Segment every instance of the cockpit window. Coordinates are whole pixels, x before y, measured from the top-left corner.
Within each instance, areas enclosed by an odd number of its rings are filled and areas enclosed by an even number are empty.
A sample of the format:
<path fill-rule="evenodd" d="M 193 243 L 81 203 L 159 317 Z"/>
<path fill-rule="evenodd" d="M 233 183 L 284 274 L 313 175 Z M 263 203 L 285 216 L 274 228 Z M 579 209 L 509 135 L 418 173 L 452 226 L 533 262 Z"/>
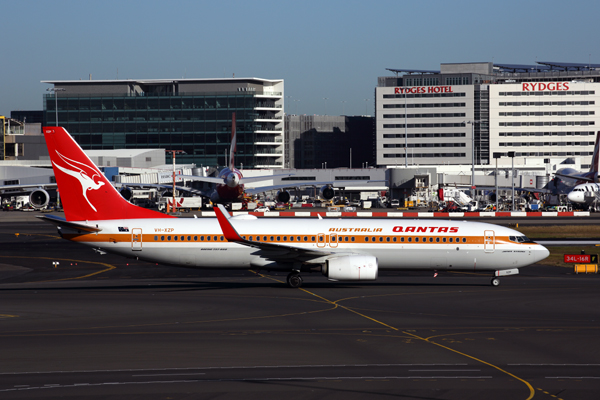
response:
<path fill-rule="evenodd" d="M 520 243 L 531 242 L 531 240 L 525 236 L 509 236 L 509 240 L 515 242 Z"/>

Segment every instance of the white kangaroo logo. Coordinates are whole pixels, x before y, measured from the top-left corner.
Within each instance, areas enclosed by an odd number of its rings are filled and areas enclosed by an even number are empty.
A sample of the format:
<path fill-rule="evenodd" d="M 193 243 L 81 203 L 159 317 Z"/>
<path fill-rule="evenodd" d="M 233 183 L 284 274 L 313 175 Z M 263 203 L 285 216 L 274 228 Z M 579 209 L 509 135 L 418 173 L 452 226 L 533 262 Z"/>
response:
<path fill-rule="evenodd" d="M 93 168 L 85 164 L 68 158 L 56 151 L 57 155 L 68 165 L 73 168 L 73 170 L 62 167 L 53 161 L 52 162 L 54 166 L 55 166 L 63 172 L 75 178 L 80 182 L 83 196 L 93 210 L 97 212 L 96 208 L 92 204 L 87 197 L 87 191 L 92 190 L 97 190 L 105 184 L 103 181 L 95 182 L 95 177 L 101 177 L 100 173 Z M 82 168 L 86 168 L 94 173 L 91 177 Z"/>

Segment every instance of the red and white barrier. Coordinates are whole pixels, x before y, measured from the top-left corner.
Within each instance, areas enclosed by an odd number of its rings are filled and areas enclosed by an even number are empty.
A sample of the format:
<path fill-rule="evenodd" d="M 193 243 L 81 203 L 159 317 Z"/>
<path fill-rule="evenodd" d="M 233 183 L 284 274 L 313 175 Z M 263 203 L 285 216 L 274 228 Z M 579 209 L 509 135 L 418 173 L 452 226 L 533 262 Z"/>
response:
<path fill-rule="evenodd" d="M 242 215 L 247 214 L 254 215 L 258 217 L 319 217 L 335 217 L 333 218 L 348 217 L 383 218 L 459 218 L 480 217 L 484 218 L 495 217 L 582 217 L 590 216 L 590 212 L 585 211 L 559 212 L 459 212 L 433 212 L 389 211 L 361 211 L 353 212 L 319 211 L 283 211 L 259 212 L 235 211 L 233 215 Z M 215 217 L 214 211 L 206 211 L 201 213 L 203 217 Z"/>

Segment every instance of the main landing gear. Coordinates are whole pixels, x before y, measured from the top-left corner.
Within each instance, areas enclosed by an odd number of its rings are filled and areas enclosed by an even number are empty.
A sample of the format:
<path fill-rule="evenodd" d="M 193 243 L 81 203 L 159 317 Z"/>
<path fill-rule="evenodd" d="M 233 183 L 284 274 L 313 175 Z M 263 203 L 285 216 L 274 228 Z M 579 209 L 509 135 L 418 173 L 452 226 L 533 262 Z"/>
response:
<path fill-rule="evenodd" d="M 493 279 L 492 277 L 491 284 L 492 286 L 496 287 L 500 285 L 500 279 L 496 277 L 494 277 Z"/>
<path fill-rule="evenodd" d="M 287 277 L 287 283 L 289 287 L 294 288 L 298 288 L 302 286 L 303 280 L 301 276 L 298 271 L 292 271 Z"/>

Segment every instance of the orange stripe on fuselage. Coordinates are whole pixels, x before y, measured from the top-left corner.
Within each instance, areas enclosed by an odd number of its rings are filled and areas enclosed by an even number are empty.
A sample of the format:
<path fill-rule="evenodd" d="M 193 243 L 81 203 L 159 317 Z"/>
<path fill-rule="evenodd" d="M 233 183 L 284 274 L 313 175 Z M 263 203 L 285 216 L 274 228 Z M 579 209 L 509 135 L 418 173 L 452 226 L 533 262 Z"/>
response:
<path fill-rule="evenodd" d="M 305 235 L 242 235 L 243 238 L 256 242 L 287 244 L 291 245 L 309 243 L 319 244 L 323 243 L 354 244 L 388 244 L 392 245 L 425 244 L 453 245 L 460 244 L 482 245 L 485 241 L 484 236 L 452 236 L 430 235 L 327 235 L 320 234 Z M 143 234 L 141 242 L 146 243 L 219 243 L 227 242 L 222 234 L 200 235 L 165 235 Z M 92 234 L 63 234 L 63 238 L 76 242 L 86 243 L 90 242 L 99 243 L 103 242 L 110 243 L 132 243 L 132 234 Z M 508 237 L 495 237 L 495 241 L 487 244 L 502 245 L 532 245 L 532 243 L 519 243 L 510 241 Z M 255 239 L 260 236 L 260 240 Z M 318 240 L 322 237 L 323 241 Z"/>

